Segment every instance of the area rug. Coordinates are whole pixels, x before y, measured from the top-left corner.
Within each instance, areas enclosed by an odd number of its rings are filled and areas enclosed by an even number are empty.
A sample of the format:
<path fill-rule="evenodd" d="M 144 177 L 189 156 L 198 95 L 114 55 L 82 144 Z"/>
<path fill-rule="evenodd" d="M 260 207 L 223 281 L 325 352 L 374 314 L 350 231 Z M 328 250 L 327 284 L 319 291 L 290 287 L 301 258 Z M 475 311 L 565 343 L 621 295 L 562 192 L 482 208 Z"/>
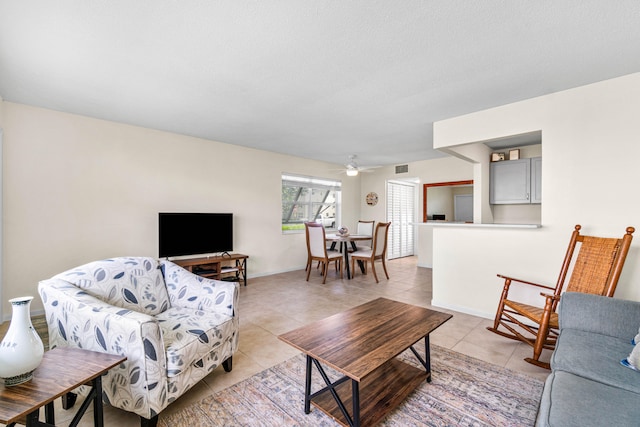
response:
<path fill-rule="evenodd" d="M 431 351 L 433 379 L 431 383 L 424 382 L 378 425 L 387 426 L 533 426 L 543 386 L 542 381 L 432 344 Z M 159 425 L 165 427 L 238 426 L 338 426 L 338 423 L 313 406 L 310 414 L 304 414 L 304 397 L 305 357 L 301 354 L 215 394 L 179 412 L 159 417 Z M 314 367 L 312 391 L 320 389 L 324 383 Z M 414 356 L 408 351 L 397 357 L 418 367 Z M 331 372 L 332 379 L 339 378 L 338 373 Z M 424 345 L 415 347 L 423 354 Z"/>

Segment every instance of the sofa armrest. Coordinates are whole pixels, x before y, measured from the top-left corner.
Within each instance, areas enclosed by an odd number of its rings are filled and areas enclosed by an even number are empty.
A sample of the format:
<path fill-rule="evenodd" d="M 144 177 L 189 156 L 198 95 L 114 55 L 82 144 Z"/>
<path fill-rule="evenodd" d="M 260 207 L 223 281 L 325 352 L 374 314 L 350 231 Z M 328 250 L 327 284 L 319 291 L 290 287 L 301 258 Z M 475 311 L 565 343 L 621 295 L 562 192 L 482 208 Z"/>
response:
<path fill-rule="evenodd" d="M 637 334 L 640 327 L 640 302 L 626 300 L 581 293 L 566 292 L 561 297 L 559 309 L 559 320 L 561 329 L 568 328 L 586 331 L 630 340 Z"/>
<path fill-rule="evenodd" d="M 109 372 L 103 381 L 105 394 L 111 403 L 121 408 L 149 418 L 160 412 L 166 405 L 167 384 L 166 361 L 162 333 L 157 321 L 153 316 L 110 305 L 68 282 L 60 279 L 49 279 L 39 283 L 38 290 L 44 304 L 49 332 L 49 347 L 73 347 L 100 352 L 127 356 L 127 360 Z"/>
<path fill-rule="evenodd" d="M 167 260 L 163 260 L 160 262 L 171 304 L 174 306 L 205 311 L 213 311 L 233 317 L 237 312 L 239 286 L 238 282 L 232 282 L 209 279 L 199 276 Z"/>

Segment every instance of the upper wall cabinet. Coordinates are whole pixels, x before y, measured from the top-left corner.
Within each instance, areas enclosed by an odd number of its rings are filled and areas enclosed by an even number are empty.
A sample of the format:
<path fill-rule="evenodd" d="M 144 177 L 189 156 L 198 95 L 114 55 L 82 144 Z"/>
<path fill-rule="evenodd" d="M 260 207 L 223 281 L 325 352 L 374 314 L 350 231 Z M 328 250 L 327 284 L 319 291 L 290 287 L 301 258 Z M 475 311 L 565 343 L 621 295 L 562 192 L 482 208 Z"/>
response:
<path fill-rule="evenodd" d="M 541 203 L 541 157 L 514 160 L 493 162 L 490 165 L 490 204 L 522 204 Z"/>

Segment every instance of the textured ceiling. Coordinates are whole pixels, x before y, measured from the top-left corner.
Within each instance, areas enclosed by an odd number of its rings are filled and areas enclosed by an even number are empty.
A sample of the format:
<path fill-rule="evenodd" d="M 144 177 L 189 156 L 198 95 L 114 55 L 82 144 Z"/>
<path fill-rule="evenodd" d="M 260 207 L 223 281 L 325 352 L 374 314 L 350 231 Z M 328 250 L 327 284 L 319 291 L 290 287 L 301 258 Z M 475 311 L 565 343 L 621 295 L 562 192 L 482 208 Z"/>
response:
<path fill-rule="evenodd" d="M 349 154 L 356 154 L 360 165 L 396 164 L 442 156 L 432 150 L 432 125 L 434 121 L 640 71 L 640 1 L 548 0 L 541 1 L 485 0 L 375 0 L 185 1 L 163 0 L 58 1 L 0 0 L 0 95 L 4 100 L 335 163 L 346 163 Z"/>

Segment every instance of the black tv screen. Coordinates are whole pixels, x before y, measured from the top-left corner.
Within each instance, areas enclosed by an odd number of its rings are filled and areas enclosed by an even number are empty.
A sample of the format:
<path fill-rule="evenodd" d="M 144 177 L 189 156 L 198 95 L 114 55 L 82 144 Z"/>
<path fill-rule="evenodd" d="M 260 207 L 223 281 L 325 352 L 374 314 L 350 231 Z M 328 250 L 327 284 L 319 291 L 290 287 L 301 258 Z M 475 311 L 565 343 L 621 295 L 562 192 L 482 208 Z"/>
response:
<path fill-rule="evenodd" d="M 229 213 L 161 213 L 159 215 L 159 257 L 167 257 L 187 255 L 193 255 L 229 252 L 233 250 L 233 214 Z"/>

